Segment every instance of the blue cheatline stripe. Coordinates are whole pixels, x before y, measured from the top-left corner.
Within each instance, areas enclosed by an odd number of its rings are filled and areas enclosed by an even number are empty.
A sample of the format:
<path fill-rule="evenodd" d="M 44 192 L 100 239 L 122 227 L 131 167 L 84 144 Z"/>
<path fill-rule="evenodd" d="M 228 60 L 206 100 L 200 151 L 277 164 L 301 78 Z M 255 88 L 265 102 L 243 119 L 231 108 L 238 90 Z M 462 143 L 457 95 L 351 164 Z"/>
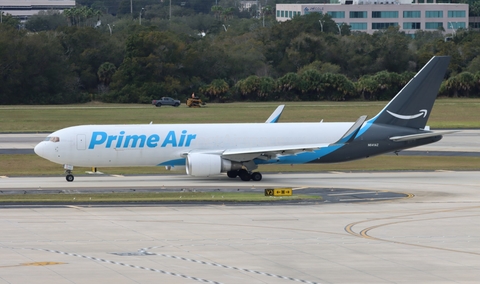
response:
<path fill-rule="evenodd" d="M 281 156 L 275 159 L 271 159 L 266 161 L 265 160 L 255 159 L 255 164 L 298 164 L 307 163 L 313 161 L 329 154 L 339 149 L 345 145 L 343 143 L 338 145 L 334 145 L 316 150 L 312 152 L 303 152 L 296 155 Z"/>
<path fill-rule="evenodd" d="M 276 123 L 279 119 L 281 115 L 280 113 L 276 118 L 271 121 L 271 123 Z"/>
<path fill-rule="evenodd" d="M 181 158 L 183 159 L 168 160 L 170 161 L 163 162 L 159 164 L 156 165 L 158 166 L 173 166 L 171 167 L 178 166 L 185 166 L 186 160 L 185 158 Z"/>
<path fill-rule="evenodd" d="M 358 132 L 355 138 L 360 136 L 366 132 L 374 123 L 376 119 L 377 119 L 379 115 L 376 115 L 376 116 L 369 120 L 364 123 L 364 124 Z"/>

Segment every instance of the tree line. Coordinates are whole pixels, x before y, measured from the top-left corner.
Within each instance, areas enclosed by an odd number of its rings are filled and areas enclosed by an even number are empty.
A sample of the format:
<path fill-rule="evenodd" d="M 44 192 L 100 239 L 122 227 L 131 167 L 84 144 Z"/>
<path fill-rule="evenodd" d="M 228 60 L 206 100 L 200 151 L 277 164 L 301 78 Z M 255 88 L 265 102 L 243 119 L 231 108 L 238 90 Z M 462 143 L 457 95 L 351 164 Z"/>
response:
<path fill-rule="evenodd" d="M 275 21 L 274 12 L 262 8 L 262 16 L 227 5 L 230 1 L 212 1 L 208 13 L 199 13 L 193 8 L 174 4 L 170 10 L 169 3 L 147 5 L 136 13 L 115 15 L 107 14 L 97 0 L 97 5 L 81 6 L 59 13 L 51 11 L 34 16 L 20 29 L 17 21 L 9 15 L 3 16 L 0 26 L 0 104 L 50 104 L 79 103 L 94 100 L 107 102 L 146 103 L 162 96 L 171 96 L 184 100 L 193 92 L 207 101 L 332 100 L 386 100 L 392 98 L 433 55 L 449 55 L 453 58 L 440 91 L 440 96 L 463 97 L 478 97 L 480 89 L 480 33 L 473 30 L 458 30 L 453 34 L 444 35 L 441 31 L 418 31 L 411 35 L 393 28 L 369 34 L 351 31 L 348 25 L 342 25 L 340 34 L 337 25 L 328 15 L 314 13 L 281 23 Z"/>

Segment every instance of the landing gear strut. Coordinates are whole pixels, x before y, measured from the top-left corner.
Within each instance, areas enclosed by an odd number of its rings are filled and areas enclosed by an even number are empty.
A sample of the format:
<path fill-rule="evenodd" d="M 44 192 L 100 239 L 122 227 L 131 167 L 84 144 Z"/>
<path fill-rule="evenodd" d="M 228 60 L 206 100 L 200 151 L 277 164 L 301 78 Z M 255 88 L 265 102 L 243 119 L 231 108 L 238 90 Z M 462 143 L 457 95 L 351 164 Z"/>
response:
<path fill-rule="evenodd" d="M 72 182 L 74 179 L 74 177 L 72 173 L 73 167 L 74 166 L 68 165 L 64 165 L 65 172 L 66 176 L 66 180 L 69 182 Z"/>

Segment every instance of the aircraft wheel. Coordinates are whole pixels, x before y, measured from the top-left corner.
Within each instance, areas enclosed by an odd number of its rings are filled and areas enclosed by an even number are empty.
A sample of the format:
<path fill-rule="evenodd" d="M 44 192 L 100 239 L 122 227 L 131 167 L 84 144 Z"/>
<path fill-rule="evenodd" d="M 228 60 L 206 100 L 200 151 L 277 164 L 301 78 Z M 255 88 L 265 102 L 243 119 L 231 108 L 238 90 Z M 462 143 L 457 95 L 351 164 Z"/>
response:
<path fill-rule="evenodd" d="M 231 171 L 227 171 L 227 176 L 230 178 L 236 178 L 238 176 L 238 172 L 237 170 L 233 170 Z"/>
<path fill-rule="evenodd" d="M 251 175 L 251 179 L 254 181 L 261 181 L 262 179 L 262 174 L 259 172 L 253 172 Z"/>
<path fill-rule="evenodd" d="M 66 179 L 68 182 L 72 182 L 74 180 L 74 176 L 72 174 L 68 174 L 67 176 L 66 174 Z"/>
<path fill-rule="evenodd" d="M 251 175 L 247 172 L 249 171 L 244 170 L 240 170 L 238 173 L 238 175 L 241 179 L 243 181 L 250 181 L 251 179 Z"/>

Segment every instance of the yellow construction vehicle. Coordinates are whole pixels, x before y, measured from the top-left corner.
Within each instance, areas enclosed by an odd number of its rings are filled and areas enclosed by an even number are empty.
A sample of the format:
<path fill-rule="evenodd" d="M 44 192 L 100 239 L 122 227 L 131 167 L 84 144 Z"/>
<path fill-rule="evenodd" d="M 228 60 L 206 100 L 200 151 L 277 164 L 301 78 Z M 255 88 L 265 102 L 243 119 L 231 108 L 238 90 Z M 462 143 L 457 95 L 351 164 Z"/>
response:
<path fill-rule="evenodd" d="M 192 98 L 187 99 L 186 104 L 188 107 L 200 107 L 205 105 L 205 101 L 204 103 L 200 98 L 196 97 L 192 97 Z"/>

